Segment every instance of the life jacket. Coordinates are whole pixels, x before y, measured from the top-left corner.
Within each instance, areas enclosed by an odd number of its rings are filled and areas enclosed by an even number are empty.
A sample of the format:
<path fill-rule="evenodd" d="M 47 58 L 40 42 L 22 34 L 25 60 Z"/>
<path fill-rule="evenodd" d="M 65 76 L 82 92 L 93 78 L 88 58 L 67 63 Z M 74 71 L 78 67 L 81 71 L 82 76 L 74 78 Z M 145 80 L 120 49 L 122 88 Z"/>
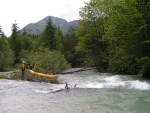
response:
<path fill-rule="evenodd" d="M 25 64 L 21 64 L 21 69 L 24 70 L 25 70 Z"/>

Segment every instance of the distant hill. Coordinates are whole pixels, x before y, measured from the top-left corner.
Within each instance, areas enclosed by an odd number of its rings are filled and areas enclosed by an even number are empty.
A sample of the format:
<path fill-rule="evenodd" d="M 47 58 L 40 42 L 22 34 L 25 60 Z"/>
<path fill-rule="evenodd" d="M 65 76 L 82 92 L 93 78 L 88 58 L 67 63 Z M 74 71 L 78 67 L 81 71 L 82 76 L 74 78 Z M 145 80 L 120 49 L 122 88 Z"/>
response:
<path fill-rule="evenodd" d="M 41 34 L 42 32 L 45 28 L 49 19 L 49 16 L 48 16 L 43 19 L 35 23 L 31 23 L 26 26 L 19 31 L 23 32 L 25 30 L 28 34 L 32 34 L 37 35 Z M 67 34 L 68 33 L 70 28 L 74 28 L 78 26 L 78 20 L 73 20 L 75 21 L 68 22 L 64 19 L 59 18 L 51 16 L 50 16 L 52 20 L 52 22 L 55 26 L 59 27 L 63 34 Z"/>

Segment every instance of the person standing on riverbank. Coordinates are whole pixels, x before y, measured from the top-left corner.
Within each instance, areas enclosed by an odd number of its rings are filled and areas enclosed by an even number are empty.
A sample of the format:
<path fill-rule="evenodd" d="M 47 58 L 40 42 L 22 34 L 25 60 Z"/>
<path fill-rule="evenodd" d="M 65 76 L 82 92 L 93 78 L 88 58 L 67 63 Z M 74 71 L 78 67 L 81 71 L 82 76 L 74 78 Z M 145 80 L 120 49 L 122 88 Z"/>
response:
<path fill-rule="evenodd" d="M 21 69 L 22 73 L 21 79 L 23 79 L 25 74 L 25 68 L 26 70 L 25 66 L 25 62 L 23 61 L 21 65 Z"/>

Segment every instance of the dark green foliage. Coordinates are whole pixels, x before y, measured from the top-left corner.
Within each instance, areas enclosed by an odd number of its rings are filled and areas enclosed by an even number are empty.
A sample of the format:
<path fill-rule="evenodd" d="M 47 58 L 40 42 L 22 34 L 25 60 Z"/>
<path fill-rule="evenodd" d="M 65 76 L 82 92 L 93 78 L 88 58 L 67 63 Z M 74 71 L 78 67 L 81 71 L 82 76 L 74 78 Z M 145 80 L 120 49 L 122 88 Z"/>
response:
<path fill-rule="evenodd" d="M 5 37 L 5 35 L 3 31 L 1 25 L 0 28 L 0 38 L 3 37 Z"/>
<path fill-rule="evenodd" d="M 55 50 L 63 52 L 64 50 L 63 39 L 63 35 L 59 27 L 57 28 L 56 26 L 55 31 L 55 37 L 54 35 L 56 42 L 56 46 Z"/>
<path fill-rule="evenodd" d="M 136 42 L 136 40 L 138 40 L 137 34 L 139 30 L 139 26 L 143 23 L 141 23 L 141 16 L 137 11 L 135 6 L 136 2 L 134 1 L 123 2 L 122 4 L 118 4 L 120 3 L 116 1 L 117 2 L 112 3 L 112 9 L 111 16 L 107 19 L 105 38 L 108 42 L 109 45 L 107 50 L 109 55 L 108 58 L 109 65 L 108 69 L 114 72 L 133 74 L 137 74 L 138 72 L 138 61 L 134 54 L 136 51 L 137 53 L 139 49 L 136 48 L 140 46 Z"/>
<path fill-rule="evenodd" d="M 52 24 L 51 18 L 49 18 L 49 20 L 47 24 L 46 28 L 41 35 L 38 43 L 39 43 L 40 46 L 39 47 L 49 48 L 51 50 L 63 51 L 63 47 L 64 49 L 63 44 L 63 38 L 62 40 L 63 36 L 63 35 L 61 31 L 60 32 L 60 28 L 57 27 Z"/>
<path fill-rule="evenodd" d="M 104 30 L 104 25 L 105 19 L 103 15 L 101 15 L 96 6 L 97 6 L 98 1 L 97 3 L 93 2 L 90 3 L 86 5 L 80 12 L 80 14 L 82 18 L 79 22 L 79 26 L 76 31 L 77 36 L 79 41 L 77 49 L 79 51 L 83 51 L 85 53 L 88 63 L 89 62 L 91 66 L 101 67 L 102 71 L 103 70 L 105 69 L 107 64 L 104 55 L 105 57 L 106 47 L 106 43 L 104 39 L 103 40 Z M 89 60 L 90 58 L 90 61 L 88 61 Z"/>
<path fill-rule="evenodd" d="M 47 25 L 45 29 L 45 31 L 44 29 L 41 39 L 42 37 L 41 41 L 43 42 L 45 47 L 50 49 L 51 50 L 55 50 L 56 48 L 56 42 L 55 33 L 55 29 L 53 25 L 50 16 L 49 18 L 49 22 L 48 20 Z"/>
<path fill-rule="evenodd" d="M 14 65 L 15 64 L 20 62 L 20 58 L 19 54 L 21 50 L 21 44 L 19 39 L 19 35 L 18 28 L 19 30 L 17 23 L 14 23 L 12 26 L 12 30 L 11 39 L 10 44 L 11 42 L 11 47 L 14 53 L 15 59 Z"/>
<path fill-rule="evenodd" d="M 64 50 L 63 52 L 68 62 L 71 63 L 72 68 L 73 67 L 79 67 L 83 65 L 83 59 L 82 59 L 84 55 L 83 53 L 79 52 L 77 52 L 75 46 L 76 48 L 77 44 L 78 41 L 76 37 L 73 29 L 70 29 L 70 33 L 68 34 L 63 38 Z"/>
<path fill-rule="evenodd" d="M 12 34 L 10 38 L 10 41 L 11 47 L 14 53 L 15 59 L 14 64 L 20 63 L 21 62 L 26 59 L 26 57 L 28 53 L 29 52 L 33 50 L 33 40 L 34 40 L 33 36 L 26 34 L 26 32 L 25 32 L 22 34 L 19 33 L 17 24 L 15 24 L 17 23 L 13 24 L 12 29 Z"/>
<path fill-rule="evenodd" d="M 27 57 L 29 52 L 33 51 L 34 46 L 32 37 L 30 35 L 24 34 L 22 36 L 21 34 L 19 39 L 20 43 L 20 47 L 19 58 L 21 59 L 19 59 L 21 62 L 26 60 Z"/>
<path fill-rule="evenodd" d="M 150 79 L 150 56 L 146 56 L 148 57 L 144 57 L 140 58 L 140 62 L 141 62 L 143 68 L 141 69 L 142 73 L 141 74 L 146 78 Z"/>
<path fill-rule="evenodd" d="M 150 65 L 145 65 L 142 73 L 144 77 L 150 79 Z"/>
<path fill-rule="evenodd" d="M 80 13 L 81 19 L 76 33 L 78 37 L 79 41 L 77 48 L 87 53 L 85 57 L 90 58 L 90 63 L 93 63 L 97 67 L 103 68 L 116 73 L 121 73 L 136 74 L 145 67 L 147 60 L 142 60 L 150 56 L 150 19 L 150 1 L 146 0 L 145 1 L 141 0 L 116 0 L 114 1 L 110 0 L 104 1 L 106 0 L 92 0 L 88 3 L 86 3 L 85 7 L 81 9 Z M 86 62 L 89 62 L 88 58 Z"/>
<path fill-rule="evenodd" d="M 9 44 L 8 39 L 5 37 L 1 36 L 0 39 L 0 69 L 8 68 L 8 67 L 12 66 L 12 64 L 14 60 L 14 56 Z"/>
<path fill-rule="evenodd" d="M 50 50 L 54 50 L 63 51 L 63 45 L 62 38 L 63 36 L 59 28 L 55 27 L 52 23 L 51 19 L 49 16 L 49 20 L 47 24 L 46 28 L 41 35 L 40 38 L 39 42 L 38 42 L 40 46 L 43 46 L 45 48 L 49 48 Z"/>
<path fill-rule="evenodd" d="M 57 73 L 62 71 L 68 68 L 69 68 L 70 65 L 69 65 L 65 59 L 64 55 L 57 51 L 50 51 L 49 49 L 45 49 L 42 51 L 28 53 L 27 62 L 31 64 L 35 64 L 35 68 L 34 69 L 39 72 L 46 73 Z"/>

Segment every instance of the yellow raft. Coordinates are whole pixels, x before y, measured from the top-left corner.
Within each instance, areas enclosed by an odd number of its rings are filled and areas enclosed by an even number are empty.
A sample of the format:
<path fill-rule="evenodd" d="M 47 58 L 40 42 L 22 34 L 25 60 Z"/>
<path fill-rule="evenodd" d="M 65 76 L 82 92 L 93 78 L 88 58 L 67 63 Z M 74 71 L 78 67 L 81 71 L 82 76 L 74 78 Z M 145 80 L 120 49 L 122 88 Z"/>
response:
<path fill-rule="evenodd" d="M 45 77 L 52 78 L 58 77 L 56 75 L 52 75 L 40 73 L 30 70 L 29 70 L 31 74 L 32 74 Z"/>

